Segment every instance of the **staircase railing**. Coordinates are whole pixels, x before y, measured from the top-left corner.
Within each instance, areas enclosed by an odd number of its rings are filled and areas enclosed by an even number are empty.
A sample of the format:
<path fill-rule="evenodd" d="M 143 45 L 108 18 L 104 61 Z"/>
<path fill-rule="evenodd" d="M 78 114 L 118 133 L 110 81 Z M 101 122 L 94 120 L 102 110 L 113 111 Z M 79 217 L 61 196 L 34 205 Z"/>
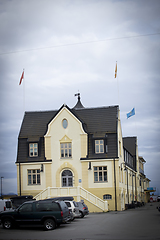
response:
<path fill-rule="evenodd" d="M 108 202 L 103 200 L 91 193 L 85 189 L 79 186 L 77 187 L 63 187 L 57 188 L 59 187 L 49 187 L 45 189 L 34 197 L 37 200 L 47 199 L 47 198 L 65 196 L 70 196 L 77 197 L 77 201 L 80 201 L 81 197 L 88 201 L 92 204 L 97 207 L 103 211 L 108 211 Z"/>

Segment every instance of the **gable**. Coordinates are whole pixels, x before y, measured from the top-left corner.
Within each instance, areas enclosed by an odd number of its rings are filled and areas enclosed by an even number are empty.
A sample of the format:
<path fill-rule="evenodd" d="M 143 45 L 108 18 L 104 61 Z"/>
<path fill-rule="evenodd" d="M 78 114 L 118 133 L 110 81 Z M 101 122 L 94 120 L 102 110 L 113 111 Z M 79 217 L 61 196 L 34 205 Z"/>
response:
<path fill-rule="evenodd" d="M 54 123 L 54 128 L 60 129 L 63 128 L 63 120 L 69 121 L 68 122 L 67 124 L 71 126 L 72 124 L 72 128 L 77 122 L 80 128 L 82 133 L 85 133 L 81 120 L 78 118 L 77 118 L 75 114 L 74 115 L 67 106 L 62 106 L 62 107 L 53 118 L 49 123 L 48 125 L 48 129 L 45 135 L 45 137 L 49 135 L 50 135 L 51 128 L 53 125 Z"/>

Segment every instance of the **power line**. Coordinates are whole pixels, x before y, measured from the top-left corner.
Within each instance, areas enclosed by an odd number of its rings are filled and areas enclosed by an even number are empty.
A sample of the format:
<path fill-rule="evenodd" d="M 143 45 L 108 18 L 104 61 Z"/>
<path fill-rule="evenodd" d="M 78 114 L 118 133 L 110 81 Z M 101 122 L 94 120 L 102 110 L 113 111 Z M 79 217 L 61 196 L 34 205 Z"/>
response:
<path fill-rule="evenodd" d="M 65 47 L 78 45 L 87 44 L 94 43 L 103 42 L 115 40 L 120 40 L 132 38 L 136 38 L 150 36 L 159 35 L 160 33 L 152 33 L 150 34 L 139 35 L 133 36 L 128 36 L 122 37 L 110 38 L 102 40 L 88 41 L 73 43 L 64 44 L 52 46 L 37 48 L 30 49 L 20 50 L 15 51 L 7 52 L 0 53 L 0 55 L 4 55 L 11 54 L 20 53 L 24 52 L 35 51 L 47 49 L 56 48 Z"/>

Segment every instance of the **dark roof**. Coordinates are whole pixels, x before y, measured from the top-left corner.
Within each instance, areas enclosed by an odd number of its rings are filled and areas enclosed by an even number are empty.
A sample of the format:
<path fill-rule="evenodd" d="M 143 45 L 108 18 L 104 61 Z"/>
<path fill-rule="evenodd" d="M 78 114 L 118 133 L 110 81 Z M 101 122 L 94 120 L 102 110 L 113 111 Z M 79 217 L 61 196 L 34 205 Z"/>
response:
<path fill-rule="evenodd" d="M 65 106 L 66 107 L 82 122 L 84 129 L 87 133 L 116 133 L 117 131 L 118 106 L 103 107 L 95 108 L 80 108 L 74 109 L 76 108 L 70 109 L 69 107 Z M 45 136 L 49 123 L 57 114 L 64 106 L 64 104 L 59 110 L 51 111 L 28 112 L 25 112 L 25 113 L 20 131 L 19 136 L 19 138 L 30 138 L 34 139 Z"/>
<path fill-rule="evenodd" d="M 124 137 L 123 140 L 123 145 L 126 150 L 131 153 L 132 156 L 135 156 L 136 154 L 136 149 L 137 137 Z"/>
<path fill-rule="evenodd" d="M 25 112 L 22 124 L 19 135 L 20 138 L 26 138 L 30 137 L 34 138 L 35 136 L 42 137 L 46 133 L 48 126 L 47 126 L 51 119 L 56 115 L 57 111 L 42 111 L 38 112 Z"/>

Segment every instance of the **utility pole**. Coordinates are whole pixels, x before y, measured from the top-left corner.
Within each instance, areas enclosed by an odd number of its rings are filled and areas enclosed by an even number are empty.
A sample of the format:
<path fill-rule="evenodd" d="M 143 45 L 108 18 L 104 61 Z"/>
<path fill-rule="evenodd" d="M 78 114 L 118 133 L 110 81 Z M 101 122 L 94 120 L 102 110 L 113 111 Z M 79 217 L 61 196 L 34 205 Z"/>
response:
<path fill-rule="evenodd" d="M 3 199 L 2 192 L 2 178 L 3 178 L 5 177 L 1 177 L 1 199 Z"/>

